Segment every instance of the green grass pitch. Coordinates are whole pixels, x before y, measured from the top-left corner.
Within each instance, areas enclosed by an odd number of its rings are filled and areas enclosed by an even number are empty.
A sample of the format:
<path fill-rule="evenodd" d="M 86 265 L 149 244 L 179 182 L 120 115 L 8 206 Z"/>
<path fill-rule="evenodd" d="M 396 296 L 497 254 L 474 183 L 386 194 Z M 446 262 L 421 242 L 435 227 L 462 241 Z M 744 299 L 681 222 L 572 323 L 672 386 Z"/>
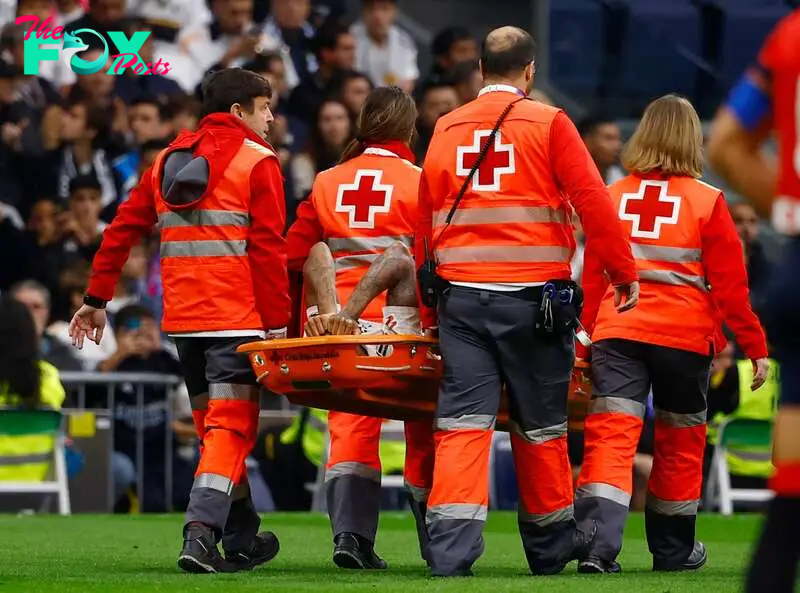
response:
<path fill-rule="evenodd" d="M 376 548 L 390 565 L 389 571 L 364 573 L 338 570 L 330 561 L 332 546 L 327 517 L 315 514 L 266 514 L 261 527 L 275 530 L 281 541 L 281 553 L 272 563 L 249 572 L 227 575 L 190 575 L 181 573 L 176 565 L 182 517 L 175 515 L 151 516 L 0 516 L 0 592 L 48 593 L 181 592 L 236 593 L 250 591 L 354 591 L 391 592 L 451 591 L 459 593 L 513 591 L 559 593 L 691 593 L 725 593 L 742 591 L 743 576 L 762 520 L 758 515 L 741 515 L 727 518 L 705 514 L 698 520 L 698 535 L 708 546 L 710 558 L 707 566 L 697 573 L 665 574 L 651 573 L 641 514 L 630 517 L 621 559 L 623 575 L 577 575 L 574 562 L 560 575 L 549 577 L 531 577 L 527 571 L 513 513 L 491 512 L 486 529 L 486 551 L 475 567 L 475 578 L 430 579 L 419 556 L 411 514 L 391 513 L 383 514 Z"/>

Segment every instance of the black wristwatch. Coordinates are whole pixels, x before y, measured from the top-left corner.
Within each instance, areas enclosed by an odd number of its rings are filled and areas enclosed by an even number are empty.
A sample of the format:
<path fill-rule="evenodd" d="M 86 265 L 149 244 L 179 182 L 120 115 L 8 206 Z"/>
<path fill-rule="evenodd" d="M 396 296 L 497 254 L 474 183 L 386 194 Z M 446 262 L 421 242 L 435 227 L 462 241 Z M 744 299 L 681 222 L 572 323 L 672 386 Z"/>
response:
<path fill-rule="evenodd" d="M 107 301 L 100 299 L 87 294 L 83 298 L 83 302 L 84 304 L 97 309 L 105 309 Z"/>

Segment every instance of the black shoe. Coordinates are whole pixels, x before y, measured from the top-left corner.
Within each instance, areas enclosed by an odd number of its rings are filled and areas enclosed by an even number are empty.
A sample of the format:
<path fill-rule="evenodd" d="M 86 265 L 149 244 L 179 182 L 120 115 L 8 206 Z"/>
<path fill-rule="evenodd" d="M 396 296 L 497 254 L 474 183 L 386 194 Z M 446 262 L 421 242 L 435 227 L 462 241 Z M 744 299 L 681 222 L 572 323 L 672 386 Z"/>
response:
<path fill-rule="evenodd" d="M 578 573 L 585 574 L 597 574 L 601 573 L 612 574 L 617 574 L 622 572 L 621 566 L 615 561 L 608 561 L 595 557 L 590 556 L 580 561 L 578 568 Z"/>
<path fill-rule="evenodd" d="M 387 564 L 375 552 L 372 544 L 364 538 L 352 533 L 342 533 L 336 537 L 334 541 L 335 545 L 333 556 L 333 561 L 338 567 L 346 569 L 379 570 L 387 569 Z"/>
<path fill-rule="evenodd" d="M 593 521 L 591 527 L 588 531 L 575 530 L 573 538 L 573 549 L 571 555 L 564 561 L 560 563 L 543 567 L 539 566 L 535 568 L 531 567 L 532 574 L 539 576 L 545 576 L 554 575 L 562 572 L 568 563 L 574 560 L 581 560 L 587 557 L 591 545 L 597 533 L 598 529 L 596 522 Z"/>
<path fill-rule="evenodd" d="M 653 566 L 653 571 L 682 571 L 697 570 L 706 564 L 708 557 L 707 549 L 702 542 L 696 541 L 690 555 L 686 561 L 678 565 L 668 565 L 658 562 L 654 557 Z"/>
<path fill-rule="evenodd" d="M 247 549 L 235 552 L 226 552 L 225 557 L 226 561 L 235 566 L 239 570 L 248 570 L 265 563 L 276 557 L 280 548 L 279 541 L 274 533 L 268 531 L 257 534 Z"/>
<path fill-rule="evenodd" d="M 221 556 L 218 549 L 211 529 L 203 525 L 196 524 L 186 529 L 184 537 L 183 547 L 179 556 L 178 565 L 182 570 L 191 573 L 208 573 L 233 572 L 237 570 Z"/>

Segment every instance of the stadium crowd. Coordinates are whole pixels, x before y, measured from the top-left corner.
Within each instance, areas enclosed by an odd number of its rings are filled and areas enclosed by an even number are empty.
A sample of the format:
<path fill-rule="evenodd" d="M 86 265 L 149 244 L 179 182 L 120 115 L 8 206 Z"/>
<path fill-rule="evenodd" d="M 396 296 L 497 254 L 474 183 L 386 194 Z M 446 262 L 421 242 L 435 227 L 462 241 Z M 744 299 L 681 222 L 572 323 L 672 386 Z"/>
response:
<path fill-rule="evenodd" d="M 62 371 L 180 372 L 173 347 L 158 331 L 161 291 L 157 233 L 133 249 L 108 309 L 113 329 L 99 346 L 89 341 L 82 350 L 72 349 L 67 323 L 83 301 L 93 257 L 100 245 L 103 230 L 157 154 L 183 129 L 194 129 L 199 119 L 199 83 L 208 71 L 238 66 L 262 74 L 274 88 L 270 142 L 279 152 L 284 174 L 288 226 L 299 204 L 307 198 L 316 174 L 335 165 L 354 134 L 355 119 L 371 88 L 396 84 L 416 97 L 419 113 L 414 154 L 421 165 L 438 118 L 476 97 L 481 86 L 476 37 L 468 29 L 448 28 L 437 33 L 430 49 L 435 61 L 430 72 L 420 72 L 416 42 L 396 24 L 398 0 L 363 0 L 359 19 L 347 23 L 342 0 L 103 0 L 0 0 L 0 289 L 27 305 L 35 321 L 41 357 Z M 171 66 L 165 74 L 140 76 L 127 69 L 120 76 L 108 76 L 105 69 L 91 75 L 76 75 L 62 62 L 42 62 L 38 75 L 23 74 L 26 26 L 13 23 L 17 17 L 30 14 L 71 31 L 88 28 L 101 32 L 115 54 L 109 31 L 149 33 L 139 52 L 145 63 L 161 60 Z M 618 162 L 624 138 L 613 119 L 591 115 L 577 126 L 602 176 L 609 185 L 625 175 Z M 758 311 L 770 265 L 758 240 L 758 217 L 749 205 L 730 206 L 745 249 L 754 308 Z M 719 357 L 715 392 L 721 393 L 712 410 L 730 414 L 738 405 L 737 380 L 722 380 L 735 369 L 730 348 Z M 149 387 L 148 402 L 169 400 L 175 411 L 177 442 L 190 442 L 192 434 L 188 399 Z M 114 467 L 118 493 L 134 480 L 133 445 L 117 437 Z M 637 469 L 645 485 L 653 451 L 644 437 Z M 103 47 L 91 44 L 82 57 L 89 61 L 98 58 Z M 575 278 L 580 279 L 582 264 L 580 246 L 572 265 Z M 188 470 L 179 497 L 185 498 L 192 479 Z M 121 387 L 116 401 L 129 406 Z M 544 94 L 534 90 L 536 100 L 551 102 Z M 580 452 L 573 452 L 573 463 L 580 465 Z M 159 499 L 150 508 L 157 511 L 164 503 Z"/>

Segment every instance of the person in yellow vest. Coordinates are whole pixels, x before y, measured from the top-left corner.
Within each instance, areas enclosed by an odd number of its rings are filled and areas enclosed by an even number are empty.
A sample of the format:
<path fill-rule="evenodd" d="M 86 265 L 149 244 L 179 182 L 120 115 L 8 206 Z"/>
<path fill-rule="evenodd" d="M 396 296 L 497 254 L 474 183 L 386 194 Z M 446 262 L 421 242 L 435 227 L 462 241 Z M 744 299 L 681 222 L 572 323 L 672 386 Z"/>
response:
<path fill-rule="evenodd" d="M 710 416 L 707 438 L 710 446 L 716 446 L 718 442 L 718 429 L 723 421 L 735 419 L 768 420 L 774 419 L 780 392 L 778 365 L 772 360 L 766 382 L 757 392 L 750 389 L 753 377 L 752 365 L 746 359 L 729 363 L 723 362 L 720 369 L 712 376 L 709 400 L 709 410 L 716 406 L 719 411 Z M 750 447 L 744 448 L 729 449 L 726 458 L 731 478 L 732 486 L 740 488 L 766 488 L 768 480 L 774 470 L 771 460 L 772 454 L 772 447 Z M 710 461 L 710 450 L 706 456 Z"/>
<path fill-rule="evenodd" d="M 27 308 L 21 303 L 6 296 L 0 300 L 0 398 L 0 409 L 60 409 L 65 398 L 65 393 L 56 368 L 50 364 L 39 359 L 39 345 L 34 321 Z M 47 477 L 51 464 L 54 437 L 47 435 L 0 435 L 0 481 L 42 481 Z"/>
<path fill-rule="evenodd" d="M 270 489 L 277 511 L 297 511 L 310 509 L 312 495 L 305 485 L 315 482 L 327 443 L 327 411 L 313 408 L 303 408 L 288 427 L 278 432 L 268 430 L 260 436 L 253 455 L 258 462 L 265 481 Z M 383 475 L 402 475 L 405 461 L 405 439 L 394 440 L 382 439 L 379 445 L 379 452 Z"/>

